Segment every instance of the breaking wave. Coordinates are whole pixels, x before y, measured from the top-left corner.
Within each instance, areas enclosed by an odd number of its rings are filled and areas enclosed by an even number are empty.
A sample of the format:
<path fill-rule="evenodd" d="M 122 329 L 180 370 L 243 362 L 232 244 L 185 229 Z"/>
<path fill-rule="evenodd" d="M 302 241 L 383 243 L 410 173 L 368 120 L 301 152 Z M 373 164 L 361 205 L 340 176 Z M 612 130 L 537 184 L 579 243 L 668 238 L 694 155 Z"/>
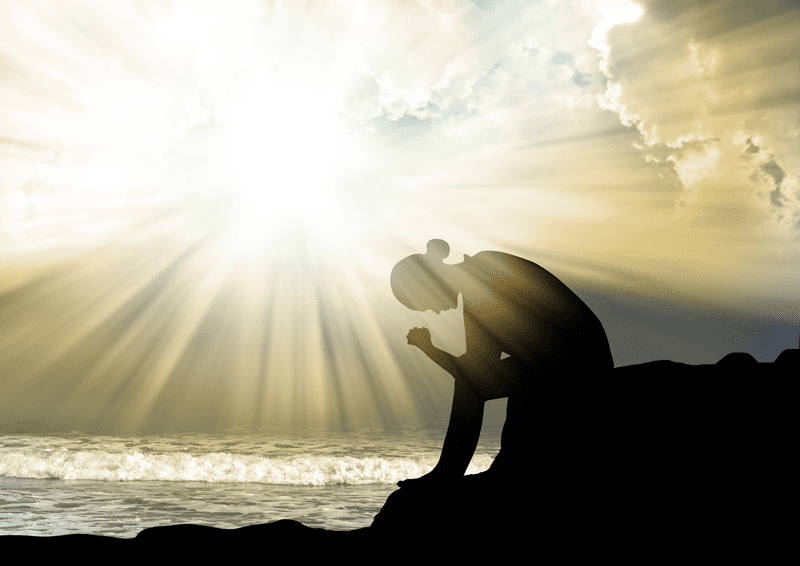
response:
<path fill-rule="evenodd" d="M 200 455 L 178 452 L 163 454 L 145 454 L 138 452 L 77 451 L 63 448 L 59 450 L 0 451 L 0 476 L 41 479 L 120 481 L 144 481 L 261 483 L 272 484 L 316 486 L 350 484 L 392 484 L 403 479 L 421 476 L 432 469 L 439 458 L 427 457 L 412 459 L 369 457 L 365 458 L 330 456 L 315 456 L 288 458 L 272 458 L 216 452 Z M 476 455 L 466 473 L 470 474 L 485 471 L 491 465 L 492 457 L 484 455 Z"/>

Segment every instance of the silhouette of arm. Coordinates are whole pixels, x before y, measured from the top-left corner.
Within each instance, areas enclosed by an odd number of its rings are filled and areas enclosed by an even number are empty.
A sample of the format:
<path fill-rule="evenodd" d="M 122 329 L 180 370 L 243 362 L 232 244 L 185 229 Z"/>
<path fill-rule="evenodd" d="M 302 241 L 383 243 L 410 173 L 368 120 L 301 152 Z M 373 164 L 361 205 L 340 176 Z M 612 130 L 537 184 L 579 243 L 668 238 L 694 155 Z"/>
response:
<path fill-rule="evenodd" d="M 429 358 L 446 371 L 458 382 L 462 381 L 468 384 L 470 389 L 480 396 L 483 401 L 507 397 L 510 391 L 509 387 L 511 382 L 521 373 L 518 360 L 509 358 L 490 364 L 481 364 L 470 358 L 467 354 L 457 357 L 441 350 L 432 345 L 424 351 Z"/>
<path fill-rule="evenodd" d="M 408 343 L 417 347 L 425 353 L 427 357 L 448 373 L 458 382 L 462 381 L 468 384 L 484 401 L 508 396 L 508 386 L 517 374 L 517 360 L 512 359 L 500 360 L 500 351 L 495 345 L 485 341 L 468 339 L 468 351 L 461 356 L 454 356 L 432 345 L 429 331 L 425 328 L 413 328 L 408 335 Z"/>
<path fill-rule="evenodd" d="M 458 361 L 459 357 L 454 356 L 432 345 L 423 351 L 431 360 L 448 373 L 455 378 L 464 377 L 464 373 Z"/>
<path fill-rule="evenodd" d="M 475 451 L 480 435 L 484 411 L 484 399 L 467 380 L 456 380 L 454 389 L 453 404 L 450 418 L 439 462 L 429 473 L 419 478 L 398 482 L 400 487 L 430 483 L 451 481 L 462 476 L 466 471 Z"/>
<path fill-rule="evenodd" d="M 408 332 L 408 343 L 417 347 L 429 358 L 448 373 L 455 378 L 463 375 L 463 371 L 458 361 L 460 359 L 434 346 L 431 341 L 430 332 L 425 328 L 415 328 Z"/>
<path fill-rule="evenodd" d="M 431 474 L 436 475 L 440 474 L 446 478 L 461 477 L 466 471 L 475 451 L 480 435 L 484 411 L 484 400 L 474 387 L 466 380 L 457 380 L 455 385 L 452 410 L 439 462 Z"/>

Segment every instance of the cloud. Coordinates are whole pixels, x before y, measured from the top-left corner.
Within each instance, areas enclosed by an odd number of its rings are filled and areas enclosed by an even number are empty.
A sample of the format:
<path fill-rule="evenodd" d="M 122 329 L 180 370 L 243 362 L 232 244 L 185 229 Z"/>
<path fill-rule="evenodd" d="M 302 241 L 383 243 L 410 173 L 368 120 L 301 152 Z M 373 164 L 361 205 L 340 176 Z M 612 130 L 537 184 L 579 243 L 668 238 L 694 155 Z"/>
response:
<path fill-rule="evenodd" d="M 477 3 L 470 9 L 463 3 L 435 5 L 408 3 L 392 16 L 398 23 L 416 31 L 399 37 L 388 52 L 373 52 L 364 45 L 359 47 L 357 56 L 364 73 L 374 79 L 377 91 L 373 88 L 369 99 L 360 101 L 362 111 L 353 113 L 353 118 L 374 120 L 377 127 L 398 139 L 430 132 L 443 125 L 446 135 L 439 140 L 445 144 L 448 136 L 463 140 L 464 129 L 458 123 L 472 119 L 471 128 L 496 130 L 499 139 L 514 139 L 519 127 L 510 120 L 509 110 L 540 101 L 546 106 L 555 101 L 564 112 L 576 107 L 589 108 L 595 105 L 595 95 L 606 90 L 606 78 L 598 69 L 599 54 L 589 43 L 599 14 L 585 9 L 580 3 L 528 2 L 503 2 L 498 4 Z M 472 139 L 482 139 L 482 135 L 472 135 Z M 423 20 L 416 16 L 427 13 Z"/>
<path fill-rule="evenodd" d="M 773 160 L 770 161 L 761 165 L 760 170 L 773 179 L 775 189 L 769 191 L 770 201 L 772 205 L 778 208 L 785 207 L 781 193 L 781 184 L 785 176 L 785 171 Z"/>
<path fill-rule="evenodd" d="M 601 106 L 615 112 L 623 124 L 636 125 L 642 136 L 641 150 L 648 161 L 673 169 L 682 187 L 675 201 L 676 210 L 695 202 L 709 202 L 696 192 L 722 190 L 711 183 L 702 183 L 703 178 L 716 179 L 745 167 L 747 172 L 741 178 L 750 180 L 751 194 L 761 199 L 754 202 L 742 193 L 739 207 L 756 207 L 770 215 L 788 240 L 800 237 L 791 218 L 800 219 L 800 198 L 784 186 L 800 177 L 800 164 L 797 157 L 800 78 L 795 70 L 800 54 L 795 35 L 800 19 L 796 3 L 778 2 L 756 8 L 753 4 L 737 2 L 643 2 L 644 14 L 635 22 L 619 22 L 607 29 L 599 24 L 593 42 L 603 55 L 601 67 L 608 81 L 607 89 L 597 100 Z M 690 145 L 715 140 L 703 148 Z"/>
<path fill-rule="evenodd" d="M 551 57 L 550 62 L 551 65 L 568 65 L 573 64 L 574 58 L 571 54 L 558 51 Z"/>
<path fill-rule="evenodd" d="M 690 25 L 698 39 L 710 39 L 775 18 L 797 10 L 800 6 L 796 0 L 773 0 L 769 2 L 760 2 L 756 4 L 732 0 L 713 1 L 679 0 L 666 3 L 655 0 L 642 0 L 641 2 L 654 21 L 671 23 L 675 25 Z"/>

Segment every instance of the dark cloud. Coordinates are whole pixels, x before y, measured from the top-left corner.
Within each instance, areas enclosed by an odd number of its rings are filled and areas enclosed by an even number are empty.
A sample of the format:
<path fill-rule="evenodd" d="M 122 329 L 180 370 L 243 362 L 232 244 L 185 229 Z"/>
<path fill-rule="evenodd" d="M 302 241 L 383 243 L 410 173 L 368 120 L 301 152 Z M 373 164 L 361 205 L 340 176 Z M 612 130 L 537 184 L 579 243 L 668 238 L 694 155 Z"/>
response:
<path fill-rule="evenodd" d="M 795 62 L 800 51 L 800 43 L 789 39 L 780 40 L 786 32 L 800 26 L 800 10 L 793 10 L 788 2 L 733 2 L 725 0 L 710 2 L 687 0 L 673 2 L 639 1 L 646 11 L 644 15 L 636 24 L 615 26 L 607 33 L 611 52 L 608 60 L 610 75 L 633 82 L 648 80 L 657 69 L 668 68 L 681 58 L 689 54 L 687 50 L 690 43 L 699 42 L 713 45 L 726 43 L 720 35 L 740 31 L 735 40 L 740 42 L 745 35 L 741 30 L 752 27 L 752 34 L 763 36 L 759 43 L 754 41 L 746 52 L 739 53 L 733 58 L 721 57 L 719 71 L 726 74 L 746 70 L 774 67 L 777 73 L 787 74 L 781 67 Z M 756 108 L 768 109 L 780 105 L 795 105 L 797 100 L 797 90 L 793 75 L 789 74 L 782 80 L 771 81 L 767 84 L 755 84 L 751 95 L 746 99 L 734 96 L 721 98 L 712 111 L 715 115 L 751 111 Z M 770 27 L 762 22 L 774 19 L 775 42 L 765 46 L 763 38 Z"/>
<path fill-rule="evenodd" d="M 776 207 L 783 207 L 784 205 L 782 201 L 783 196 L 781 192 L 781 184 L 785 176 L 785 172 L 773 159 L 769 162 L 761 165 L 761 170 L 768 175 L 773 178 L 775 185 L 775 189 L 770 192 L 770 200 L 772 205 Z"/>
<path fill-rule="evenodd" d="M 556 51 L 549 61 L 550 64 L 555 66 L 562 65 L 573 67 L 575 59 L 573 55 L 569 53 L 558 51 Z M 588 73 L 582 73 L 576 70 L 571 79 L 577 86 L 584 87 L 590 85 L 593 81 L 593 75 Z"/>
<path fill-rule="evenodd" d="M 675 0 L 668 2 L 657 0 L 639 0 L 639 4 L 643 6 L 650 18 L 659 21 L 670 21 L 682 26 L 691 23 L 694 28 L 695 38 L 699 40 L 710 38 L 793 12 L 800 14 L 800 3 L 796 0 L 786 0 L 751 2 L 744 2 L 737 0 Z"/>
<path fill-rule="evenodd" d="M 572 54 L 559 51 L 556 51 L 549 61 L 550 64 L 556 66 L 561 65 L 565 65 L 570 67 L 574 66 L 575 57 Z M 591 73 L 582 73 L 576 70 L 571 79 L 576 86 L 584 87 L 592 84 L 594 77 Z"/>
<path fill-rule="evenodd" d="M 780 187 L 782 182 L 785 177 L 785 173 L 783 169 L 773 159 L 769 162 L 761 165 L 761 170 L 773 178 L 775 183 L 776 187 Z"/>
<path fill-rule="evenodd" d="M 470 0 L 472 6 L 464 16 L 464 21 L 472 26 L 495 30 L 524 23 L 523 14 L 537 4 L 541 3 L 541 0 Z M 486 31 L 479 37 L 486 37 Z"/>
<path fill-rule="evenodd" d="M 576 70 L 575 74 L 573 75 L 572 80 L 575 84 L 582 87 L 591 84 L 592 80 L 592 74 L 581 73 Z"/>
<path fill-rule="evenodd" d="M 568 65 L 573 63 L 574 58 L 571 54 L 558 51 L 551 57 L 550 64 L 555 65 L 567 64 Z"/>
<path fill-rule="evenodd" d="M 763 89 L 752 100 L 735 100 L 723 102 L 713 109 L 712 115 L 717 116 L 737 113 L 750 112 L 758 110 L 769 110 L 783 106 L 793 106 L 797 104 L 799 90 L 788 80 L 774 82 L 770 86 L 771 89 L 783 91 L 781 92 L 773 92 Z"/>
<path fill-rule="evenodd" d="M 770 192 L 770 201 L 773 206 L 780 207 L 784 206 L 782 202 L 781 203 L 782 195 L 779 187 Z"/>
<path fill-rule="evenodd" d="M 459 98 L 455 98 L 449 105 L 443 116 L 459 116 L 464 114 L 468 112 L 468 107 L 465 101 Z"/>
<path fill-rule="evenodd" d="M 527 58 L 531 58 L 536 56 L 539 52 L 539 49 L 525 46 L 523 46 L 523 51 L 524 51 Z"/>
<path fill-rule="evenodd" d="M 372 122 L 386 132 L 397 141 L 409 139 L 420 135 L 430 130 L 434 126 L 432 118 L 419 118 L 413 115 L 405 114 L 396 120 L 390 120 L 388 113 L 381 116 L 373 118 Z"/>
<path fill-rule="evenodd" d="M 501 66 L 501 63 L 497 62 L 488 70 L 484 76 L 480 78 L 477 84 L 478 84 L 489 77 L 493 74 L 495 70 Z"/>
<path fill-rule="evenodd" d="M 718 142 L 721 138 L 705 138 L 697 140 L 684 141 L 675 147 L 671 147 L 664 142 L 659 142 L 648 147 L 647 157 L 653 158 L 659 162 L 664 162 L 671 156 L 676 160 L 681 159 L 687 151 L 701 151 L 713 142 Z"/>
<path fill-rule="evenodd" d="M 430 102 L 423 110 L 427 115 L 423 118 L 409 114 L 405 114 L 393 121 L 386 113 L 378 117 L 373 118 L 372 122 L 396 141 L 408 140 L 419 136 L 429 131 L 449 118 L 461 119 L 471 117 L 478 114 L 475 109 L 470 110 L 466 102 L 460 98 L 454 98 L 445 109 L 434 102 Z"/>
<path fill-rule="evenodd" d="M 748 138 L 746 142 L 747 146 L 745 151 L 747 152 L 745 153 L 758 153 L 760 150 L 760 148 L 752 143 L 752 139 Z"/>

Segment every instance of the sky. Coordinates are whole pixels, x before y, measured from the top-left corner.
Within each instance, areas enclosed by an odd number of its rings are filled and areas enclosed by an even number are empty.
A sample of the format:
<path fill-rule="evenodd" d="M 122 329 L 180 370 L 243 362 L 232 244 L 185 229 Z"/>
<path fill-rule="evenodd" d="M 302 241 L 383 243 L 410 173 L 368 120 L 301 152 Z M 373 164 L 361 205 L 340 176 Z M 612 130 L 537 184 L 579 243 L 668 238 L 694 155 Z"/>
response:
<path fill-rule="evenodd" d="M 562 280 L 598 315 L 606 331 L 616 367 L 663 359 L 693 364 L 712 364 L 731 351 L 744 351 L 767 363 L 787 348 L 797 348 L 800 325 L 800 17 L 798 2 L 592 0 L 578 1 L 357 0 L 318 2 L 166 0 L 3 1 L 0 14 L 0 423 L 41 422 L 96 432 L 211 430 L 249 424 L 343 428 L 441 422 L 448 415 L 453 380 L 405 341 L 408 328 L 428 326 L 436 345 L 458 356 L 465 350 L 461 308 L 438 315 L 409 311 L 394 299 L 388 281 L 393 264 L 439 237 L 450 244 L 449 264 L 482 250 L 505 251 L 536 262 Z M 502 419 L 502 400 L 491 407 Z"/>

